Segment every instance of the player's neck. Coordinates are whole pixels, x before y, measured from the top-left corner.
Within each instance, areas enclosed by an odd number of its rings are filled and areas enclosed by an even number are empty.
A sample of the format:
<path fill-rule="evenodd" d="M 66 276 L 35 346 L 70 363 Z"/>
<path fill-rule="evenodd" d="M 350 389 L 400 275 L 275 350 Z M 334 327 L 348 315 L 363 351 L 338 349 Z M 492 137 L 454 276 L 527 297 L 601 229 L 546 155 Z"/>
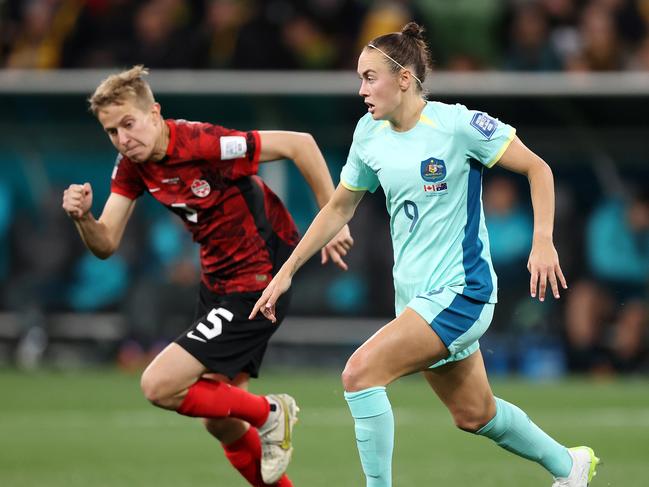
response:
<path fill-rule="evenodd" d="M 163 118 L 162 121 L 161 127 L 161 131 L 156 142 L 155 146 L 150 159 L 157 162 L 163 159 L 166 155 L 166 154 L 170 139 L 169 132 L 169 128 Z"/>
<path fill-rule="evenodd" d="M 420 120 L 421 114 L 427 102 L 420 96 L 415 97 L 407 97 L 400 106 L 396 115 L 390 122 L 393 130 L 400 132 L 405 132 L 413 128 L 418 122 Z"/>

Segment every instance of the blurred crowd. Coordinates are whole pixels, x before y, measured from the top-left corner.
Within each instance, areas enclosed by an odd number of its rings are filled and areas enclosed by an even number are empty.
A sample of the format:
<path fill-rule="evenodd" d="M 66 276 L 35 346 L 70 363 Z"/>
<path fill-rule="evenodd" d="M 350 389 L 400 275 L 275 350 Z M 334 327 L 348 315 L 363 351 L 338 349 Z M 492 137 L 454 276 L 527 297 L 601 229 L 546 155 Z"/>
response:
<path fill-rule="evenodd" d="M 416 20 L 426 27 L 436 66 L 440 70 L 590 71 L 649 70 L 649 0 L 259 0 L 0 0 L 0 65 L 6 68 L 101 68 L 142 64 L 154 68 L 237 69 L 353 69 L 357 51 L 374 36 L 399 29 L 410 20 Z"/>

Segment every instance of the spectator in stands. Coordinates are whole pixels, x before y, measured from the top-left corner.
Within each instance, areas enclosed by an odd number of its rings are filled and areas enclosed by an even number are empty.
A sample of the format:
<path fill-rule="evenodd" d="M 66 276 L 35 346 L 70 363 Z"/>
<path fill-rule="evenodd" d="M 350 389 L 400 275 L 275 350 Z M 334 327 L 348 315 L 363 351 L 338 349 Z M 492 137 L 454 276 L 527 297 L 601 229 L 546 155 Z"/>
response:
<path fill-rule="evenodd" d="M 121 345 L 118 355 L 118 363 L 125 369 L 135 371 L 143 368 L 170 342 L 183 331 L 187 315 L 192 315 L 200 274 L 200 266 L 196 245 L 185 235 L 182 227 L 175 217 L 165 214 L 156 214 L 146 229 L 145 245 L 147 249 L 145 262 L 141 262 L 141 269 L 126 300 L 126 314 L 129 326 L 128 335 Z M 141 303 L 148 303 L 148 314 L 141 313 Z"/>
<path fill-rule="evenodd" d="M 431 36 L 431 48 L 437 57 L 436 61 L 443 69 L 452 64 L 454 70 L 474 69 L 484 66 L 493 66 L 497 64 L 501 55 L 498 34 L 503 18 L 505 3 L 499 0 L 485 0 L 478 2 L 471 0 L 457 0 L 453 1 L 443 0 L 424 0 L 417 2 Z"/>
<path fill-rule="evenodd" d="M 509 331 L 515 326 L 514 309 L 519 301 L 527 298 L 527 283 L 529 279 L 526 272 L 526 265 L 532 243 L 533 223 L 528 210 L 523 207 L 516 185 L 512 179 L 506 175 L 496 174 L 487 178 L 483 193 L 485 219 L 489 233 L 489 238 L 492 261 L 499 278 L 499 305 L 496 310 L 492 328 Z"/>
<path fill-rule="evenodd" d="M 187 5 L 180 1 L 174 0 L 150 0 L 139 7 L 135 15 L 133 33 L 134 37 L 122 59 L 123 64 L 136 64 L 140 63 L 159 68 L 199 68 L 204 54 L 197 49 L 195 43 L 196 37 L 186 29 L 190 27 L 191 13 Z"/>
<path fill-rule="evenodd" d="M 129 49 L 129 44 L 132 38 L 133 20 L 135 9 L 135 0 L 94 0 L 83 3 L 73 28 L 64 45 L 63 51 L 62 68 L 91 68 L 110 67 L 121 63 L 123 54 Z"/>
<path fill-rule="evenodd" d="M 234 58 L 242 27 L 250 18 L 252 14 L 252 6 L 250 1 L 230 0 L 208 0 L 205 6 L 205 20 L 202 30 L 199 34 L 199 41 L 202 45 L 201 49 L 205 56 L 203 63 L 204 67 L 211 68 L 231 68 L 234 64 Z"/>
<path fill-rule="evenodd" d="M 300 13 L 290 17 L 281 27 L 281 36 L 290 53 L 296 68 L 301 69 L 330 69 L 335 66 L 338 56 L 334 39 L 329 37 L 314 18 Z"/>
<path fill-rule="evenodd" d="M 628 68 L 633 70 L 644 71 L 649 71 L 649 34 L 643 40 L 633 54 L 629 62 Z"/>
<path fill-rule="evenodd" d="M 415 19 L 419 16 L 412 2 L 401 0 L 390 0 L 386 1 L 374 2 L 364 16 L 360 23 L 360 30 L 356 47 L 361 49 L 372 39 L 386 31 L 392 31 L 396 30 L 409 21 Z"/>
<path fill-rule="evenodd" d="M 292 13 L 292 8 L 285 2 L 255 2 L 251 7 L 248 20 L 241 27 L 234 54 L 232 68 L 237 69 L 291 69 L 295 68 L 291 53 L 282 41 L 281 30 L 283 23 L 287 21 Z"/>
<path fill-rule="evenodd" d="M 610 13 L 606 8 L 594 3 L 585 8 L 581 15 L 579 27 L 580 37 L 580 48 L 579 52 L 566 60 L 566 68 L 571 71 L 612 71 L 622 69 L 625 63 L 622 46 L 616 24 Z"/>
<path fill-rule="evenodd" d="M 38 210 L 35 215 L 18 214 L 15 219 L 15 233 L 16 237 L 28 235 L 32 238 L 22 238 L 14 246 L 13 264 L 17 270 L 8 293 L 8 305 L 11 310 L 20 311 L 35 309 L 46 312 L 66 308 L 66 296 L 68 284 L 71 280 L 71 270 L 82 248 L 75 240 L 74 232 L 65 227 L 66 219 L 58 210 L 58 194 L 53 190 L 41 195 Z"/>
<path fill-rule="evenodd" d="M 591 216 L 587 228 L 587 254 L 591 277 L 576 284 L 567 298 L 566 331 L 570 365 L 576 371 L 627 371 L 637 369 L 647 356 L 647 337 L 649 265 L 649 192 L 646 188 L 628 200 L 618 197 L 605 199 Z"/>
<path fill-rule="evenodd" d="M 540 0 L 538 3 L 543 10 L 548 23 L 550 44 L 559 57 L 563 67 L 565 64 L 565 60 L 570 59 L 579 53 L 581 44 L 580 39 L 580 35 L 577 27 L 579 16 L 579 11 L 576 0 Z"/>
<path fill-rule="evenodd" d="M 548 23 L 543 11 L 537 4 L 524 4 L 515 11 L 508 48 L 505 58 L 504 65 L 505 69 L 520 71 L 556 71 L 561 69 L 561 61 L 548 37 Z"/>
<path fill-rule="evenodd" d="M 49 69 L 58 67 L 59 52 L 54 30 L 54 20 L 57 6 L 54 2 L 43 0 L 31 0 L 23 3 L 21 24 L 12 43 L 11 49 L 6 60 L 6 67 L 13 68 L 30 68 Z"/>
<path fill-rule="evenodd" d="M 10 235 L 13 222 L 13 215 L 14 211 L 13 206 L 12 188 L 0 179 L 0 310 L 3 309 L 5 291 L 8 286 L 8 281 L 11 270 L 11 256 Z"/>
<path fill-rule="evenodd" d="M 128 263 L 122 255 L 117 255 L 109 262 L 96 259 L 90 252 L 86 252 L 74 263 L 70 285 L 66 295 L 67 308 L 77 312 L 95 312 L 115 309 L 126 295 L 130 284 L 130 275 Z"/>

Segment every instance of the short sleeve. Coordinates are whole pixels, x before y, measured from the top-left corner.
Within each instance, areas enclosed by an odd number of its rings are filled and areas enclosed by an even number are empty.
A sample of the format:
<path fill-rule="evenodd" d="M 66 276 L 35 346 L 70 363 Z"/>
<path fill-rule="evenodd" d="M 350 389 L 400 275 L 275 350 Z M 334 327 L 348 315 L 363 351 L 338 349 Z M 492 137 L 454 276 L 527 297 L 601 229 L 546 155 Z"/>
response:
<path fill-rule="evenodd" d="M 340 182 L 343 186 L 352 191 L 367 191 L 374 192 L 380 184 L 377 175 L 363 161 L 359 153 L 358 143 L 355 139 L 352 143 L 346 163 L 343 168 L 341 173 Z"/>
<path fill-rule="evenodd" d="M 133 162 L 119 154 L 116 159 L 112 174 L 111 183 L 111 192 L 119 194 L 133 200 L 137 199 L 146 190 L 145 185 L 135 167 Z"/>
<path fill-rule="evenodd" d="M 189 122 L 177 120 L 176 125 L 176 131 L 174 145 L 171 156 L 184 160 L 204 160 L 219 166 L 229 178 L 234 179 L 257 174 L 261 148 L 259 132 L 255 131 L 241 131 L 207 123 Z"/>
<path fill-rule="evenodd" d="M 456 123 L 456 132 L 457 142 L 464 145 L 467 155 L 488 167 L 495 165 L 514 138 L 516 131 L 513 127 L 490 116 L 486 113 L 467 109 L 461 105 L 457 105 L 459 113 Z"/>

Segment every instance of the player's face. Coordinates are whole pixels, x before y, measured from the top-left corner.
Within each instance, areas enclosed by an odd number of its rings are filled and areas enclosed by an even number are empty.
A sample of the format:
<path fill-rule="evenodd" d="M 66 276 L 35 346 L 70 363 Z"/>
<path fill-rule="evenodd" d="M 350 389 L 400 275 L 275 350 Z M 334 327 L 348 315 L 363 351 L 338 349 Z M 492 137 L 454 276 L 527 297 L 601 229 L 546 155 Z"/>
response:
<path fill-rule="evenodd" d="M 375 120 L 389 120 L 400 104 L 402 99 L 402 92 L 399 86 L 397 75 L 391 71 L 382 54 L 372 48 L 363 50 L 359 57 L 357 71 L 361 81 L 361 85 L 359 90 L 359 94 L 364 100 L 369 112 Z"/>
<path fill-rule="evenodd" d="M 131 101 L 126 100 L 121 104 L 112 104 L 101 109 L 97 115 L 99 120 L 114 146 L 122 154 L 134 162 L 141 163 L 149 160 L 155 148 L 161 133 L 160 126 L 162 122 L 160 115 L 160 107 L 156 102 L 149 111 L 143 110 Z"/>

